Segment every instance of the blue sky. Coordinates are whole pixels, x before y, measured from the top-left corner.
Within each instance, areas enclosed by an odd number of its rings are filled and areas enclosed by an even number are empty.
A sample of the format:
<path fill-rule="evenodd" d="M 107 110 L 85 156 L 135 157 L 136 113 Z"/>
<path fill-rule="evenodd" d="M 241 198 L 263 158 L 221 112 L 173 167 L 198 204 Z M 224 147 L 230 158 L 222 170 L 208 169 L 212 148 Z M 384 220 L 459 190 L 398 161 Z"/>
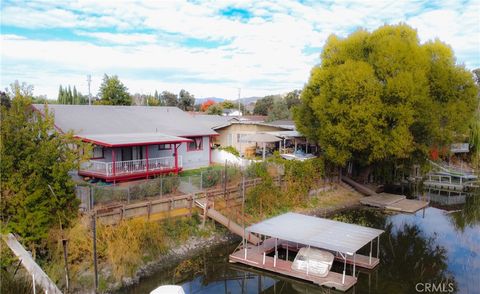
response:
<path fill-rule="evenodd" d="M 177 92 L 183 88 L 200 97 L 237 98 L 239 87 L 243 97 L 282 93 L 301 88 L 307 82 L 311 67 L 320 62 L 319 55 L 327 37 L 332 34 L 344 37 L 358 28 L 372 30 L 384 24 L 406 23 L 417 29 L 421 42 L 437 38 L 451 45 L 455 52 L 458 62 L 470 69 L 480 67 L 480 1 L 378 1 L 374 0 L 352 1 L 168 1 L 47 1 L 43 0 L 15 1 L 1 1 L 1 89 L 16 80 L 34 85 L 34 94 L 56 98 L 59 85 L 75 85 L 83 94 L 88 92 L 86 76 L 92 75 L 92 94 L 96 94 L 104 73 L 118 75 L 132 94 L 167 90 Z"/>

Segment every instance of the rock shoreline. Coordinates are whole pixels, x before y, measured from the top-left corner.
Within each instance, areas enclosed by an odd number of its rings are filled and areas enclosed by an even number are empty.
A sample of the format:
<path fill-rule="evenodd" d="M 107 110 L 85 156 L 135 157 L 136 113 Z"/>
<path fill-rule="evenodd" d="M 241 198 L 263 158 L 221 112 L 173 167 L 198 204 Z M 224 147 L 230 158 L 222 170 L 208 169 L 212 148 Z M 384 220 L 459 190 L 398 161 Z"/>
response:
<path fill-rule="evenodd" d="M 149 277 L 163 268 L 165 268 L 173 264 L 193 257 L 203 250 L 209 248 L 224 244 L 230 243 L 239 239 L 239 237 L 229 232 L 216 232 L 211 236 L 206 238 L 204 237 L 190 237 L 185 243 L 175 246 L 168 251 L 169 252 L 158 259 L 150 262 L 142 266 L 138 269 L 133 277 L 129 277 L 123 278 L 121 283 L 117 283 L 110 286 L 106 292 L 107 293 L 114 293 L 122 289 L 138 284 L 142 278 Z"/>

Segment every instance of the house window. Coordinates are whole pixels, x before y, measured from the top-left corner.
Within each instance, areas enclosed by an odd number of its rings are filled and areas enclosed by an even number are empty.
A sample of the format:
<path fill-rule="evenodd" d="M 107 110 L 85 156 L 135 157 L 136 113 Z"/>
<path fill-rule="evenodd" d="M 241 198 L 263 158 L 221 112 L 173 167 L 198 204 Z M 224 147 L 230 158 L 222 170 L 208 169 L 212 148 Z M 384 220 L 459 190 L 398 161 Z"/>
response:
<path fill-rule="evenodd" d="M 93 154 L 92 158 L 104 158 L 104 148 L 101 146 L 94 146 L 93 149 Z"/>
<path fill-rule="evenodd" d="M 159 144 L 158 147 L 159 150 L 171 150 L 171 144 Z"/>
<path fill-rule="evenodd" d="M 246 138 L 247 134 L 237 134 L 237 142 L 240 143 L 246 142 L 245 140 L 245 136 Z"/>
<path fill-rule="evenodd" d="M 187 143 L 187 151 L 195 151 L 202 150 L 203 148 L 203 137 L 192 137 L 187 139 L 191 139 L 192 141 Z"/>

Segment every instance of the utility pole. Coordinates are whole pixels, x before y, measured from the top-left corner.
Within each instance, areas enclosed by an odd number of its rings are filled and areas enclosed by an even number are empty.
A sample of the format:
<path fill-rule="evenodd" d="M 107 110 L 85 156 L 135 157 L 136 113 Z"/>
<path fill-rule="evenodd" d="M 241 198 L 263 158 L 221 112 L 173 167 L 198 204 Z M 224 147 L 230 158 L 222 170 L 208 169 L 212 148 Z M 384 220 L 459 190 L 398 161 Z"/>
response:
<path fill-rule="evenodd" d="M 92 212 L 91 213 L 91 219 L 93 246 L 93 252 L 94 272 L 94 293 L 97 293 L 98 287 L 98 277 L 97 260 L 96 231 L 96 213 L 93 207 L 94 207 L 94 201 L 92 187 L 90 187 L 90 203 Z"/>
<path fill-rule="evenodd" d="M 89 75 L 91 74 L 87 75 L 88 89 L 89 101 L 89 105 L 91 105 L 91 92 L 90 88 L 91 82 L 91 75 Z"/>
<path fill-rule="evenodd" d="M 240 116 L 242 116 L 241 107 L 240 96 L 241 98 L 241 88 L 238 88 L 238 108 Z"/>

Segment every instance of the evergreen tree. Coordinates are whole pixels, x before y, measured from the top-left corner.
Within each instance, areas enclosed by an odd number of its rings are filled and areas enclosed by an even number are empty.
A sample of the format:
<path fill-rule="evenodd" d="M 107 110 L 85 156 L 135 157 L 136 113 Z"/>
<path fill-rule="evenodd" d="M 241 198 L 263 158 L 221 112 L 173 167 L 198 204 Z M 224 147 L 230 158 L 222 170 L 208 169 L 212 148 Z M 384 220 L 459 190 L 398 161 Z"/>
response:
<path fill-rule="evenodd" d="M 66 104 L 71 104 L 69 105 L 73 104 L 73 96 L 70 84 L 68 87 L 67 98 Z"/>
<path fill-rule="evenodd" d="M 71 134 L 61 134 L 55 130 L 53 116 L 47 109 L 44 116 L 31 109 L 31 98 L 20 91 L 12 91 L 12 104 L 9 109 L 1 105 L 1 132 L 0 155 L 2 159 L 0 164 L 1 194 L 2 199 L 0 206 L 2 227 L 6 230 L 19 235 L 26 246 L 35 254 L 35 250 L 40 246 L 51 228 L 59 228 L 59 221 L 65 226 L 78 214 L 78 202 L 74 193 L 74 183 L 68 172 L 77 166 L 78 152 L 70 147 L 81 143 L 76 141 Z M 56 196 L 52 195 L 49 184 L 53 190 Z"/>
<path fill-rule="evenodd" d="M 80 102 L 77 91 L 75 86 L 73 87 L 73 91 L 72 104 L 73 104 L 77 105 L 81 103 Z"/>
<path fill-rule="evenodd" d="M 62 85 L 61 86 L 60 84 L 59 89 L 57 100 L 59 104 L 64 104 L 63 97 L 64 94 Z"/>
<path fill-rule="evenodd" d="M 119 79 L 117 75 L 109 76 L 105 74 L 102 83 L 100 87 L 100 98 L 101 96 L 100 104 L 111 105 L 132 105 L 132 100 L 129 93 L 126 91 L 128 90 Z"/>

